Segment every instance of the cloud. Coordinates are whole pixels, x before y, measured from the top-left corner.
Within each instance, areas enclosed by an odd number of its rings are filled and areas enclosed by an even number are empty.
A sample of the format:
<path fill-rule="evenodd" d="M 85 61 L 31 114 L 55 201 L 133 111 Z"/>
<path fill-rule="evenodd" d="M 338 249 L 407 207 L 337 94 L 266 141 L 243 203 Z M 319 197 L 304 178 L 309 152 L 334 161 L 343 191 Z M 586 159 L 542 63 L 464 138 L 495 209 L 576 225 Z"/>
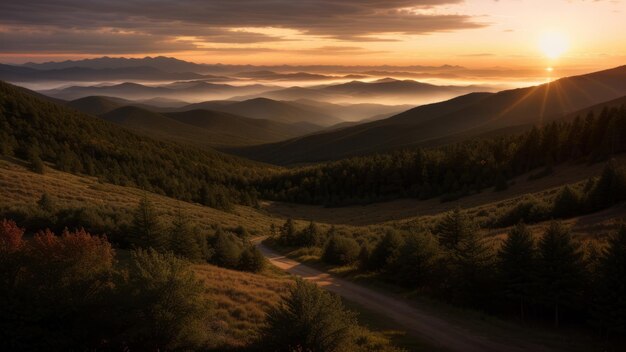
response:
<path fill-rule="evenodd" d="M 142 49 L 171 52 L 183 48 L 194 49 L 193 40 L 208 43 L 246 44 L 296 40 L 298 36 L 325 38 L 357 42 L 395 40 L 376 36 L 390 33 L 412 35 L 477 28 L 484 26 L 472 17 L 460 14 L 447 14 L 429 10 L 445 5 L 459 3 L 463 0 L 266 0 L 21 0 L 0 2 L 0 27 L 4 28 L 2 35 L 3 43 L 8 38 L 11 50 L 3 47 L 2 51 L 55 51 L 64 52 L 80 50 L 85 53 L 114 53 L 133 52 L 133 43 L 137 44 L 136 52 Z M 49 31 L 53 31 L 42 36 L 47 39 L 29 38 L 26 32 Z M 294 30 L 298 35 L 285 35 L 280 30 Z M 277 33 L 267 34 L 260 29 L 275 28 Z M 11 39 L 13 32 L 19 32 L 16 36 L 26 40 Z M 44 44 L 39 50 L 37 44 Z"/>
<path fill-rule="evenodd" d="M 100 54 L 136 54 L 158 52 L 165 48 L 169 51 L 180 51 L 196 49 L 196 45 L 186 41 L 175 40 L 171 37 L 140 33 L 122 32 L 115 30 L 66 30 L 52 29 L 48 30 L 32 29 L 17 29 L 13 28 L 9 30 L 0 30 L 0 53 L 41 52 L 66 53 L 71 54 L 81 53 Z"/>

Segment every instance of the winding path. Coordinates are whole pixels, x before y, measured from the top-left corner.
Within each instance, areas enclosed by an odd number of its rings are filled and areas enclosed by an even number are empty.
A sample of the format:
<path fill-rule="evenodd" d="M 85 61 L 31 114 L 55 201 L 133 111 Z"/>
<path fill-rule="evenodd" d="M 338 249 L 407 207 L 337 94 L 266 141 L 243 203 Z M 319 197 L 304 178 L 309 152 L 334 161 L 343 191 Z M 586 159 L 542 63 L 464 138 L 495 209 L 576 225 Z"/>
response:
<path fill-rule="evenodd" d="M 527 351 L 539 352 L 549 351 L 547 348 L 524 341 L 506 341 L 501 337 L 496 339 L 482 335 L 418 308 L 406 299 L 374 290 L 347 280 L 336 277 L 303 264 L 279 254 L 258 241 L 256 244 L 265 257 L 275 266 L 292 274 L 299 276 L 366 308 L 388 318 L 397 324 L 399 328 L 405 330 L 410 334 L 430 342 L 433 346 L 437 346 L 446 350 L 463 352 L 512 351 L 510 352 Z"/>

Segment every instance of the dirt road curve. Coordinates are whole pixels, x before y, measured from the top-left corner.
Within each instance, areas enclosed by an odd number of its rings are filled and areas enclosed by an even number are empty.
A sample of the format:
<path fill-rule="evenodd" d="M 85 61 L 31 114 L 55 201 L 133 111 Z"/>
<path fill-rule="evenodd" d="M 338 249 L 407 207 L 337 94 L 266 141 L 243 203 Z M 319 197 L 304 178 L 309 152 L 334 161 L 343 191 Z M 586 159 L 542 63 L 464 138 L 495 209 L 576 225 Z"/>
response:
<path fill-rule="evenodd" d="M 508 351 L 529 351 L 536 352 L 549 350 L 541 346 L 533 345 L 523 341 L 506 342 L 483 336 L 429 313 L 420 310 L 401 297 L 381 293 L 374 290 L 328 274 L 302 264 L 286 257 L 257 242 L 258 248 L 272 264 L 281 269 L 315 283 L 326 289 L 392 320 L 402 329 L 415 336 L 428 341 L 434 346 L 439 346 L 445 350 L 465 352 Z"/>

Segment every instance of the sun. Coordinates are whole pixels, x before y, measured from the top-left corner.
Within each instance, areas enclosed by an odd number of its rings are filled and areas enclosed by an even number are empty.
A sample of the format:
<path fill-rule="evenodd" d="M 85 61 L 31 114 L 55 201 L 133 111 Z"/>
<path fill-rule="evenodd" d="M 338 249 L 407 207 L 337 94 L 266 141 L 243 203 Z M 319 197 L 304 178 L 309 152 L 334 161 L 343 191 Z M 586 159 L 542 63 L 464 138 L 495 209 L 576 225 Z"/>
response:
<path fill-rule="evenodd" d="M 540 48 L 546 57 L 550 59 L 555 59 L 561 56 L 567 49 L 569 45 L 568 38 L 564 34 L 557 32 L 545 32 L 541 37 L 539 43 Z"/>

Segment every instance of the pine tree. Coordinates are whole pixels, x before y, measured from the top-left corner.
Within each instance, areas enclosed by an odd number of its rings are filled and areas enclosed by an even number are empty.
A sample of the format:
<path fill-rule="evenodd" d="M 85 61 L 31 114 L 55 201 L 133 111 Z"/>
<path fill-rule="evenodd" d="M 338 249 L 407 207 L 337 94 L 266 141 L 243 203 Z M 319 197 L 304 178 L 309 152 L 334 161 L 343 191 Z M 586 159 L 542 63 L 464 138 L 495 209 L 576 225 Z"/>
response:
<path fill-rule="evenodd" d="M 598 271 L 597 290 L 592 315 L 594 319 L 594 323 L 610 336 L 615 333 L 618 336 L 624 336 L 626 332 L 626 225 L 622 225 L 617 233 L 610 239 L 606 250 L 600 261 Z"/>
<path fill-rule="evenodd" d="M 45 172 L 45 166 L 40 156 L 38 149 L 32 147 L 28 154 L 28 159 L 32 171 L 40 174 L 44 174 Z"/>
<path fill-rule="evenodd" d="M 419 287 L 428 283 L 433 284 L 438 278 L 436 277 L 441 259 L 441 252 L 436 238 L 431 234 L 427 232 L 425 233 L 419 233 L 411 234 L 407 236 L 401 249 L 399 258 L 395 264 L 390 268 L 389 273 L 395 277 L 395 281 L 404 285 L 412 287 Z"/>
<path fill-rule="evenodd" d="M 222 231 L 217 231 L 214 237 L 213 245 L 214 253 L 211 259 L 214 264 L 228 268 L 237 268 L 239 264 L 242 251 L 242 249 L 236 237 L 229 233 Z"/>
<path fill-rule="evenodd" d="M 553 308 L 554 316 L 554 323 L 557 328 L 560 323 L 560 310 L 563 306 L 571 303 L 580 292 L 581 286 L 583 282 L 583 272 L 582 255 L 578 247 L 572 240 L 569 230 L 563 227 L 563 225 L 557 222 L 552 222 L 541 240 L 539 244 L 538 274 L 539 288 L 539 292 L 545 303 Z"/>
<path fill-rule="evenodd" d="M 456 208 L 455 210 L 447 213 L 444 217 L 437 225 L 434 232 L 438 236 L 440 244 L 445 248 L 450 250 L 455 249 L 459 242 L 476 231 L 476 227 L 474 223 L 469 220 L 462 212 L 460 208 Z"/>
<path fill-rule="evenodd" d="M 309 247 L 314 246 L 318 246 L 322 244 L 323 240 L 316 224 L 312 220 L 309 225 L 304 229 L 300 237 L 300 245 Z"/>
<path fill-rule="evenodd" d="M 52 197 L 46 192 L 41 195 L 41 196 L 37 203 L 40 209 L 50 213 L 54 212 L 56 208 L 56 205 Z"/>
<path fill-rule="evenodd" d="M 523 322 L 525 319 L 525 313 L 527 305 L 531 299 L 535 278 L 534 274 L 536 266 L 537 255 L 534 240 L 528 228 L 522 223 L 514 227 L 503 244 L 498 254 L 500 279 L 503 285 L 506 296 L 519 302 L 520 317 Z"/>
<path fill-rule="evenodd" d="M 271 351 L 326 351 L 330 352 L 349 351 L 353 336 L 353 330 L 357 323 L 354 314 L 345 308 L 340 298 L 326 291 L 314 284 L 308 283 L 298 279 L 291 289 L 283 304 L 271 309 L 268 315 L 266 328 L 262 335 L 266 337 L 264 350 Z"/>
<path fill-rule="evenodd" d="M 248 246 L 241 254 L 239 265 L 239 269 L 242 270 L 255 273 L 259 273 L 264 269 L 266 261 L 263 255 L 256 247 L 252 246 Z"/>
<path fill-rule="evenodd" d="M 491 292 L 494 257 L 492 247 L 488 245 L 484 239 L 475 231 L 470 232 L 460 240 L 452 253 L 451 262 L 452 295 L 458 300 L 474 306 L 479 306 L 483 304 L 487 301 L 489 293 Z"/>
<path fill-rule="evenodd" d="M 601 209 L 614 204 L 622 200 L 626 199 L 626 172 L 623 168 L 618 166 L 616 160 L 610 160 L 605 166 L 599 179 L 596 183 L 591 193 L 590 197 L 591 205 L 596 209 Z"/>
<path fill-rule="evenodd" d="M 166 236 L 153 205 L 146 195 L 143 196 L 134 212 L 134 216 L 131 226 L 131 236 L 130 241 L 135 247 L 148 249 L 151 248 L 158 250 L 163 250 L 167 248 L 168 244 Z"/>
<path fill-rule="evenodd" d="M 388 265 L 392 265 L 399 259 L 402 246 L 404 241 L 401 235 L 395 230 L 389 230 L 382 239 L 376 246 L 371 256 L 371 260 L 370 265 L 372 269 L 385 269 Z"/>
<path fill-rule="evenodd" d="M 295 245 L 297 233 L 295 227 L 293 220 L 290 217 L 280 229 L 280 243 L 287 246 L 291 246 Z"/>
<path fill-rule="evenodd" d="M 201 246 L 201 242 L 204 242 L 199 234 L 190 224 L 188 219 L 179 208 L 170 228 L 169 235 L 169 248 L 177 255 L 189 259 L 190 261 L 197 262 L 203 259 L 203 255 Z"/>
<path fill-rule="evenodd" d="M 566 185 L 561 190 L 554 200 L 553 211 L 554 216 L 563 218 L 568 217 L 575 215 L 580 212 L 581 208 L 581 196 L 578 192 L 573 190 L 570 186 Z"/>

